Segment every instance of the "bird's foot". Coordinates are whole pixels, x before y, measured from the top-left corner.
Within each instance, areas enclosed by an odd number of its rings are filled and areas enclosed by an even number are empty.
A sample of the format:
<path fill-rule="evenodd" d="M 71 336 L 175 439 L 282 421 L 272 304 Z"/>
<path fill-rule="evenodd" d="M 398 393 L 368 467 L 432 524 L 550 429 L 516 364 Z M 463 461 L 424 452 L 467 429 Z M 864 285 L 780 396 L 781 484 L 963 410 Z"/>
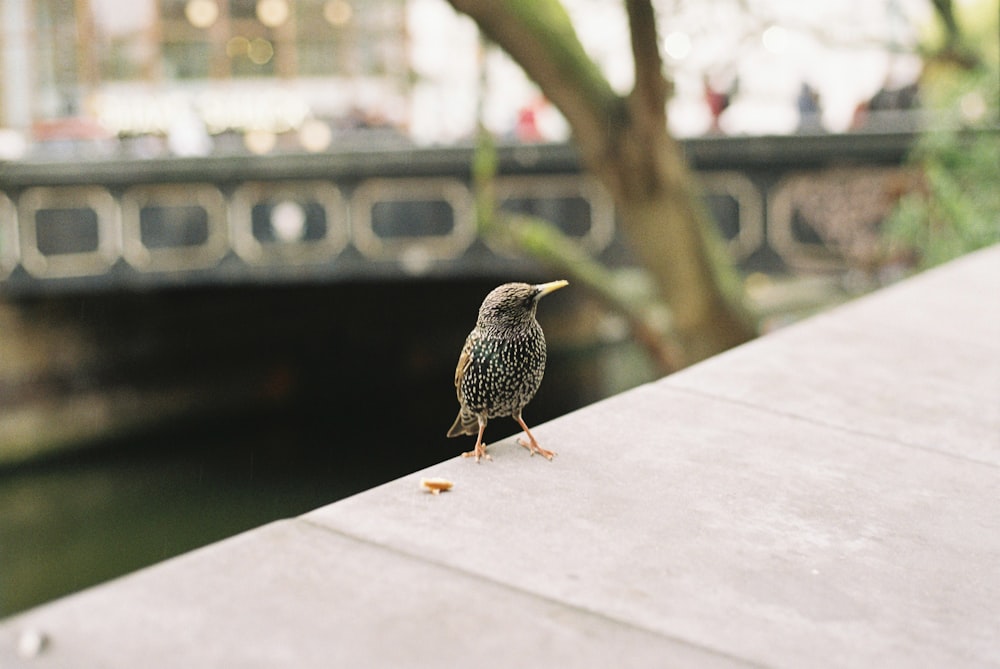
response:
<path fill-rule="evenodd" d="M 478 443 L 476 447 L 473 451 L 465 452 L 461 454 L 463 458 L 475 457 L 477 464 L 483 458 L 492 462 L 492 457 L 487 452 L 485 444 L 479 445 Z"/>
<path fill-rule="evenodd" d="M 522 436 L 518 440 L 518 444 L 529 450 L 530 455 L 533 456 L 536 452 L 551 461 L 557 453 L 540 447 L 534 439 Z"/>

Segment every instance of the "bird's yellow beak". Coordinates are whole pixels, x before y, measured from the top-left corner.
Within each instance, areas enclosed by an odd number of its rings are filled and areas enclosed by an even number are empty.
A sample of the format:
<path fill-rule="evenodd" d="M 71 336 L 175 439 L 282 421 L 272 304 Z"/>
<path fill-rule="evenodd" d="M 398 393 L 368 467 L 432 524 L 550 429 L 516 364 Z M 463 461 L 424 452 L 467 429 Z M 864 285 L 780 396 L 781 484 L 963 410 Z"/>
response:
<path fill-rule="evenodd" d="M 534 299 L 537 301 L 542 297 L 552 292 L 568 285 L 569 282 L 565 280 L 559 280 L 547 283 L 534 285 L 533 287 L 537 292 Z"/>

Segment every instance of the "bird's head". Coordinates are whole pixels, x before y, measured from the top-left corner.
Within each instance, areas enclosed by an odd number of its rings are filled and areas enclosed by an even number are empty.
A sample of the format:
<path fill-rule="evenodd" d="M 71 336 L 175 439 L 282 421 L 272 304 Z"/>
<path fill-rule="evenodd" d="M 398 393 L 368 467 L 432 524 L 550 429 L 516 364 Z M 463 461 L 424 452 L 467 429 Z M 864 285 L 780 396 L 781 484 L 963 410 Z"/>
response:
<path fill-rule="evenodd" d="M 480 326 L 505 327 L 513 327 L 530 322 L 535 316 L 538 301 L 544 296 L 569 284 L 565 279 L 542 284 L 512 283 L 503 284 L 491 291 L 484 300 L 480 308 L 478 322 Z"/>

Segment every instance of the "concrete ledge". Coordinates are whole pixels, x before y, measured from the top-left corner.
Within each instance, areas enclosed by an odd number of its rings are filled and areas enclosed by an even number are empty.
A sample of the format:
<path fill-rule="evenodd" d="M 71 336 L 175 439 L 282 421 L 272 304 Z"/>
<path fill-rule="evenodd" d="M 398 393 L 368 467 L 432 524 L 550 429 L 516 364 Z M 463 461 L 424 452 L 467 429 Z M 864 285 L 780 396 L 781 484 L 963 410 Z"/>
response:
<path fill-rule="evenodd" d="M 511 438 L 492 445 L 494 461 L 480 465 L 456 458 L 293 520 L 270 525 L 0 623 L 0 666 L 10 667 L 539 666 L 597 666 L 968 667 L 1000 665 L 1000 249 L 996 246 L 652 384 L 630 391 L 537 428 L 538 440 L 561 453 L 553 463 L 530 457 Z M 443 476 L 455 482 L 453 491 L 432 497 L 417 487 L 421 476 Z M 42 641 L 35 658 L 29 641 Z"/>

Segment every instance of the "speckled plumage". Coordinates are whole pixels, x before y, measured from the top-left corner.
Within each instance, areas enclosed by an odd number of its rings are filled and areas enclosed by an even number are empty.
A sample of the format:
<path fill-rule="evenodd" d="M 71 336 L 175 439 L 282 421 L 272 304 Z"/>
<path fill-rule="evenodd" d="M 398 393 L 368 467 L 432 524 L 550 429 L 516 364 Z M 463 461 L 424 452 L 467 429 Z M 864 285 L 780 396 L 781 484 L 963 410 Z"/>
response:
<path fill-rule="evenodd" d="M 501 285 L 486 296 L 480 308 L 476 326 L 466 339 L 455 373 L 455 382 L 460 411 L 447 436 L 478 435 L 475 450 L 462 455 L 489 459 L 481 439 L 489 418 L 512 416 L 524 430 L 528 441 L 519 442 L 533 454 L 537 452 L 550 459 L 555 453 L 540 448 L 521 417 L 521 412 L 534 396 L 543 378 L 546 359 L 546 345 L 543 332 L 535 317 L 539 298 L 568 284 L 564 280 L 543 284 L 510 283 Z"/>

